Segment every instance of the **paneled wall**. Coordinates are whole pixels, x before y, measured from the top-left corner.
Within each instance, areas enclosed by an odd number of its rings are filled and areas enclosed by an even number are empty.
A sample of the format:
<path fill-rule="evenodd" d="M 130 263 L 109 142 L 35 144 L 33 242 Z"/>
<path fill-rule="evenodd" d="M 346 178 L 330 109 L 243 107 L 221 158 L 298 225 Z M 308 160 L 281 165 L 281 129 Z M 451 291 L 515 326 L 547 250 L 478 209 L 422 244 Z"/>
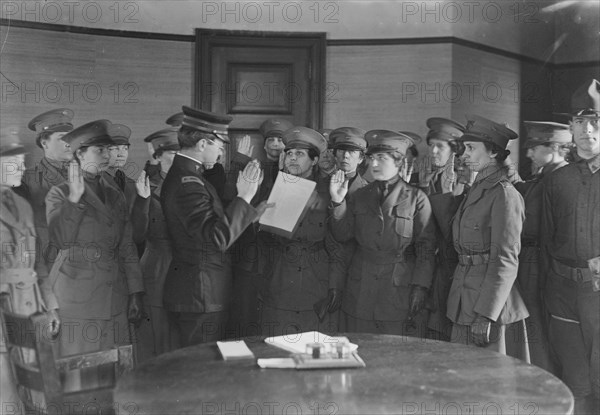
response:
<path fill-rule="evenodd" d="M 95 119 L 108 119 L 115 123 L 124 123 L 132 128 L 132 144 L 130 151 L 130 159 L 142 167 L 148 156 L 143 138 L 155 131 L 166 126 L 164 122 L 168 116 L 181 110 L 181 104 L 189 105 L 192 101 L 193 61 L 193 43 L 187 42 L 78 34 L 2 26 L 1 37 L 7 40 L 3 47 L 0 69 L 2 73 L 1 126 L 15 125 L 20 127 L 23 139 L 31 149 L 29 162 L 34 162 L 43 156 L 42 151 L 34 145 L 35 134 L 26 127 L 29 120 L 36 115 L 53 108 L 68 107 L 75 111 L 74 125 L 79 125 Z M 130 175 L 137 176 L 133 166 Z"/>

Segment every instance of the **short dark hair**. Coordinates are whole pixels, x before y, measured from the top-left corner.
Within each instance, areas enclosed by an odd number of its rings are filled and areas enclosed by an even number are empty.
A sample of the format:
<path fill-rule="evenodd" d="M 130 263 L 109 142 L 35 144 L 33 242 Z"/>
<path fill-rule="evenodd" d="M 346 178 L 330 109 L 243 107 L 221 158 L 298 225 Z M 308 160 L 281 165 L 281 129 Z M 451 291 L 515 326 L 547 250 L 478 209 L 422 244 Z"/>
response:
<path fill-rule="evenodd" d="M 41 148 L 43 148 L 42 145 L 42 140 L 45 140 L 50 139 L 51 135 L 55 132 L 48 131 L 44 131 L 44 132 L 39 133 L 36 138 L 36 145 Z"/>
<path fill-rule="evenodd" d="M 454 140 L 442 140 L 438 139 L 438 140 L 447 142 L 452 152 L 456 154 L 460 151 L 462 143 L 458 141 Z M 430 140 L 431 138 L 435 138 L 436 137 L 428 137 L 427 139 L 427 143 L 429 146 Z M 463 152 L 464 150 L 464 144 L 463 146 Z"/>
<path fill-rule="evenodd" d="M 213 141 L 218 138 L 214 135 L 209 133 L 205 133 L 190 127 L 182 125 L 178 133 L 178 138 L 179 144 L 182 149 L 195 147 L 194 146 L 202 139 Z"/>
<path fill-rule="evenodd" d="M 484 141 L 483 143 L 487 151 L 491 151 L 493 154 L 497 154 L 495 158 L 498 163 L 501 163 L 505 161 L 510 154 L 510 150 L 505 149 L 494 143 L 489 143 L 491 142 Z"/>

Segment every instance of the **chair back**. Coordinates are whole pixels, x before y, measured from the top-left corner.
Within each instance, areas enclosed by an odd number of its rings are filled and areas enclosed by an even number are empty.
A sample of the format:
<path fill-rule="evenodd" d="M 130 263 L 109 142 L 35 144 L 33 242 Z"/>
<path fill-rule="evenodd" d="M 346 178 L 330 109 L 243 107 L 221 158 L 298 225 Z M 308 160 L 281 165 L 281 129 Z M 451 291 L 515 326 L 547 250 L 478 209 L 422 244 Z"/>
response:
<path fill-rule="evenodd" d="M 104 415 L 114 413 L 112 393 L 116 380 L 123 373 L 134 369 L 133 346 L 128 345 L 108 350 L 71 356 L 60 359 L 54 359 L 52 340 L 48 331 L 48 322 L 44 314 L 39 313 L 29 316 L 25 316 L 14 313 L 7 308 L 8 303 L 4 297 L 0 302 L 0 315 L 8 353 L 19 395 L 27 411 L 43 414 L 54 413 L 100 413 Z"/>

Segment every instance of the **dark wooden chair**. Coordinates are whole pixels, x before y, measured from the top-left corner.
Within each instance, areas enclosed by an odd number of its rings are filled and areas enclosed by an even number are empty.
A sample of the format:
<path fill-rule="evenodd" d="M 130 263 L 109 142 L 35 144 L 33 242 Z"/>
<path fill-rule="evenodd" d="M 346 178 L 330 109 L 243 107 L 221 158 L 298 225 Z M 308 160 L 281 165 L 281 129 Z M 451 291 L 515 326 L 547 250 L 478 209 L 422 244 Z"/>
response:
<path fill-rule="evenodd" d="M 72 356 L 60 359 L 54 359 L 52 341 L 47 334 L 47 321 L 44 314 L 36 314 L 29 316 L 18 315 L 7 310 L 6 299 L 0 298 L 0 308 L 4 334 L 14 377 L 20 397 L 24 405 L 24 413 L 55 414 L 98 414 L 107 415 L 119 412 L 113 400 L 113 390 L 116 380 L 122 373 L 132 370 L 134 365 L 132 345 L 128 345 L 104 351 Z"/>

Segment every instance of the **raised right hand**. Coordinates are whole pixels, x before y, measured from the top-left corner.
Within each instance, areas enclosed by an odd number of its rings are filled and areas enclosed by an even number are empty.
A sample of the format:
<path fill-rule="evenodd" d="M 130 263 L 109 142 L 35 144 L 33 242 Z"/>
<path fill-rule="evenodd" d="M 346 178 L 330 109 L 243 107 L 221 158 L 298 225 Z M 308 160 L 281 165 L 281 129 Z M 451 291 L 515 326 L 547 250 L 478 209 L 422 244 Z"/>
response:
<path fill-rule="evenodd" d="M 73 203 L 78 203 L 80 199 L 84 192 L 85 188 L 83 178 L 80 167 L 77 161 L 74 158 L 69 164 L 68 171 L 68 175 L 69 195 L 68 199 Z"/>
<path fill-rule="evenodd" d="M 245 135 L 240 139 L 238 141 L 237 148 L 237 152 L 251 158 L 253 153 L 254 147 L 251 143 L 251 138 L 249 135 Z"/>
<path fill-rule="evenodd" d="M 238 196 L 245 200 L 249 204 L 256 193 L 261 182 L 262 182 L 263 174 L 260 164 L 257 160 L 252 160 L 244 169 L 243 171 L 239 172 L 236 185 Z"/>
<path fill-rule="evenodd" d="M 329 188 L 331 199 L 334 203 L 341 203 L 344 199 L 348 191 L 348 180 L 342 170 L 339 170 L 331 176 L 330 180 L 330 184 Z"/>

